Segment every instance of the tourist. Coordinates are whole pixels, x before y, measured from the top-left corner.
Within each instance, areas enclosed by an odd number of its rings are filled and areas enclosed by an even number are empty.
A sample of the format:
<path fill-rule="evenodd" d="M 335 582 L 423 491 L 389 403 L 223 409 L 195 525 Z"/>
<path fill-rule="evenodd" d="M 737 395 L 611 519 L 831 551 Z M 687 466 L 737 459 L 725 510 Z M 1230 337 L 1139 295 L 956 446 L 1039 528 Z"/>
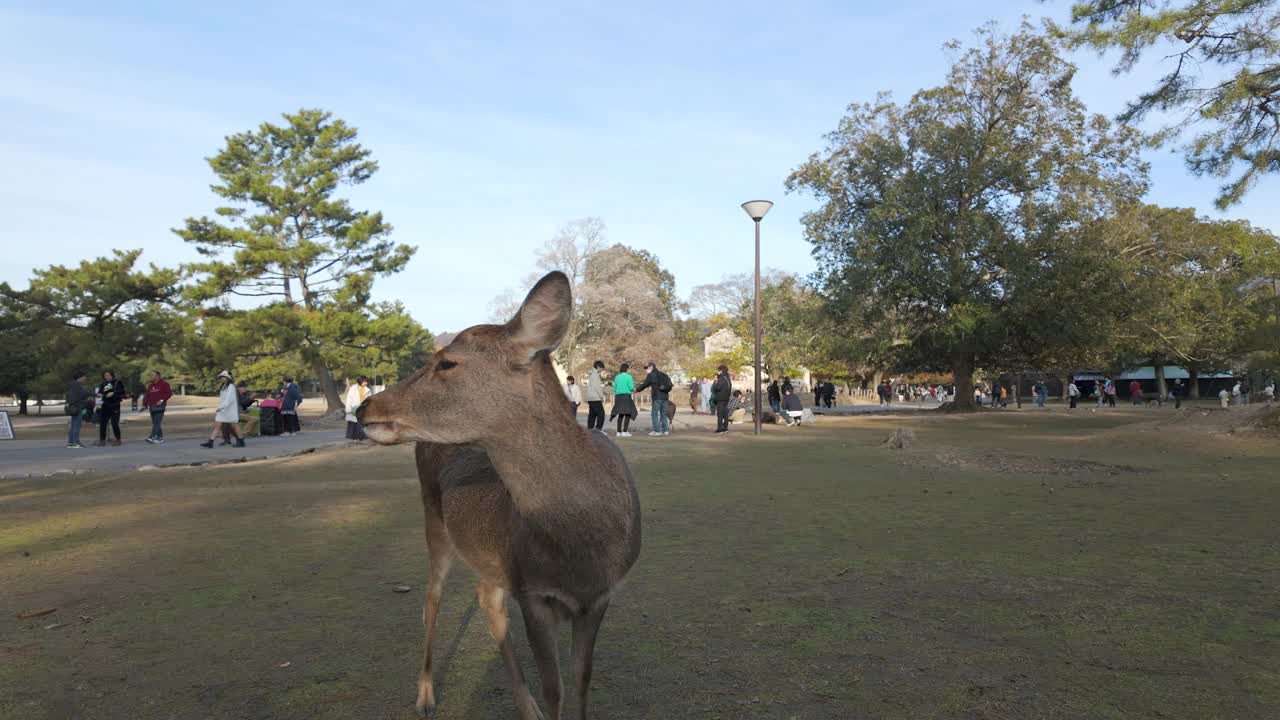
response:
<path fill-rule="evenodd" d="M 1033 393 L 1035 397 L 1035 403 L 1037 407 L 1044 408 L 1047 400 L 1047 384 L 1042 380 L 1037 380 L 1033 386 Z"/>
<path fill-rule="evenodd" d="M 1129 393 L 1132 405 L 1137 406 L 1142 404 L 1143 400 L 1143 394 L 1141 384 L 1138 380 L 1134 379 L 1129 384 Z"/>
<path fill-rule="evenodd" d="M 122 445 L 120 426 L 120 412 L 121 404 L 126 395 L 124 383 L 117 380 L 113 372 L 108 370 L 103 373 L 103 382 L 99 383 L 95 390 L 99 419 L 99 441 L 95 444 L 100 447 L 107 445 L 107 427 L 109 422 L 114 436 L 111 445 L 116 446 Z"/>
<path fill-rule="evenodd" d="M 611 422 L 616 416 L 617 424 L 616 437 L 631 437 L 629 427 L 631 420 L 639 414 L 631 394 L 635 391 L 635 382 L 628 372 L 630 366 L 626 363 L 622 363 L 613 381 L 614 401 L 610 417 Z"/>
<path fill-rule="evenodd" d="M 605 419 L 604 404 L 604 389 L 601 371 L 606 367 L 602 360 L 596 360 L 589 375 L 585 395 L 589 410 L 587 426 L 589 430 L 598 430 L 602 432 Z"/>
<path fill-rule="evenodd" d="M 828 378 L 823 385 L 823 403 L 825 408 L 831 408 L 835 405 L 836 387 Z"/>
<path fill-rule="evenodd" d="M 356 412 L 370 396 L 371 392 L 368 387 L 369 377 L 361 375 L 357 379 L 356 383 L 348 387 L 345 400 L 345 418 L 347 422 L 346 439 L 357 441 L 367 440 L 367 436 L 357 417 Z"/>
<path fill-rule="evenodd" d="M 825 388 L 824 382 L 819 379 L 815 378 L 813 388 L 812 388 L 814 396 L 813 407 L 816 408 L 821 406 Z"/>
<path fill-rule="evenodd" d="M 880 406 L 887 407 L 891 404 L 891 390 L 889 382 L 886 380 L 877 385 L 877 392 L 879 399 Z M 975 390 L 975 392 L 979 393 L 977 400 L 981 401 L 980 391 Z"/>
<path fill-rule="evenodd" d="M 786 413 L 784 417 L 787 425 L 800 426 L 803 415 L 803 406 L 799 397 L 788 390 L 783 390 L 783 405 Z"/>
<path fill-rule="evenodd" d="M 1081 392 L 1073 378 L 1068 385 L 1068 389 L 1069 409 L 1076 409 Z"/>
<path fill-rule="evenodd" d="M 771 409 L 775 415 L 780 415 L 781 411 L 783 392 L 777 380 L 773 380 L 768 387 L 767 392 L 767 396 Z"/>
<path fill-rule="evenodd" d="M 794 395 L 795 391 L 794 387 L 789 378 L 785 377 L 784 376 L 781 386 L 783 393 L 791 391 Z"/>
<path fill-rule="evenodd" d="M 714 413 L 714 403 L 712 399 L 712 389 L 713 381 L 705 377 L 700 380 L 700 395 L 703 414 L 709 415 Z"/>
<path fill-rule="evenodd" d="M 70 418 L 66 448 L 83 448 L 79 438 L 84 418 L 91 413 L 94 395 L 85 385 L 88 376 L 82 371 L 76 370 L 72 375 L 72 379 L 65 392 L 64 399 L 64 413 Z"/>
<path fill-rule="evenodd" d="M 697 378 L 693 378 L 688 387 L 689 393 L 689 404 L 692 413 L 696 415 L 701 405 L 701 387 Z"/>
<path fill-rule="evenodd" d="M 286 375 L 282 378 L 284 383 L 281 393 L 281 415 L 284 427 L 284 435 L 291 436 L 301 432 L 298 414 L 298 407 L 303 401 L 301 390 L 290 375 Z"/>
<path fill-rule="evenodd" d="M 564 387 L 564 393 L 572 408 L 571 413 L 574 418 L 576 418 L 578 410 L 582 402 L 581 389 L 576 383 L 575 377 L 571 375 L 566 377 L 566 383 Z"/>
<path fill-rule="evenodd" d="M 1224 386 L 1219 393 L 1220 407 L 1224 409 L 1229 408 L 1230 399 L 1233 393 L 1228 391 Z"/>
<path fill-rule="evenodd" d="M 151 433 L 146 442 L 154 444 L 164 444 L 162 424 L 168 400 L 172 397 L 171 387 L 158 371 L 152 370 L 150 381 L 147 385 L 142 400 L 142 406 L 149 411 L 151 422 Z"/>
<path fill-rule="evenodd" d="M 738 424 L 742 422 L 745 417 L 747 405 L 740 390 L 733 390 L 727 408 L 729 422 L 732 424 Z"/>
<path fill-rule="evenodd" d="M 1264 386 L 1262 392 L 1262 396 L 1264 401 L 1268 407 L 1271 407 L 1274 401 L 1275 395 L 1275 387 L 1274 380 L 1268 380 Z"/>
<path fill-rule="evenodd" d="M 729 429 L 729 413 L 728 408 L 732 391 L 732 384 L 727 366 L 721 364 L 718 368 L 719 373 L 712 387 L 712 399 L 716 407 L 717 425 L 716 433 L 727 433 Z"/>
<path fill-rule="evenodd" d="M 1112 408 L 1116 407 L 1116 401 L 1117 389 L 1113 379 L 1107 378 L 1104 383 L 1103 391 L 1105 402 Z"/>
<path fill-rule="evenodd" d="M 206 448 L 212 448 L 215 440 L 221 434 L 235 437 L 235 447 L 245 447 L 245 440 L 240 436 L 239 427 L 239 400 L 237 387 L 231 374 L 227 369 L 219 373 L 218 378 L 221 382 L 218 405 L 215 415 L 215 422 L 209 438 L 199 445 Z"/>
<path fill-rule="evenodd" d="M 1180 409 L 1182 398 L 1184 394 L 1184 387 L 1182 379 L 1175 380 L 1175 382 L 1170 391 L 1175 404 L 1175 409 Z"/>
<path fill-rule="evenodd" d="M 651 361 L 645 365 L 646 379 L 635 390 L 639 392 L 650 388 L 652 405 L 651 410 L 651 429 L 650 436 L 666 436 L 670 434 L 670 427 L 666 404 L 669 400 L 669 395 L 673 388 L 672 382 L 669 376 L 658 369 L 655 362 Z"/>

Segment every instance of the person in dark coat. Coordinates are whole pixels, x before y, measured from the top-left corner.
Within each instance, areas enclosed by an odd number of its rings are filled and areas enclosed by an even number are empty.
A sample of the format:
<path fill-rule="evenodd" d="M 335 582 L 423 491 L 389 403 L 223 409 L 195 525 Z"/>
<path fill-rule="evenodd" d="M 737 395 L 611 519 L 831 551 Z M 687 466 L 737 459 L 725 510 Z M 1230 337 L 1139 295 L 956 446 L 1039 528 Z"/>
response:
<path fill-rule="evenodd" d="M 718 368 L 719 373 L 712 387 L 712 397 L 716 407 L 717 421 L 716 433 L 727 433 L 729 429 L 729 404 L 732 392 L 732 384 L 727 366 L 721 364 Z"/>
<path fill-rule="evenodd" d="M 283 377 L 284 385 L 282 389 L 281 408 L 280 413 L 283 419 L 284 435 L 291 436 L 300 432 L 300 424 L 298 416 L 298 406 L 302 401 L 302 395 L 301 390 L 289 374 Z"/>
<path fill-rule="evenodd" d="M 836 386 L 828 379 L 823 386 L 823 403 L 825 408 L 833 408 L 836 394 Z"/>
<path fill-rule="evenodd" d="M 822 399 L 825 391 L 825 386 L 824 382 L 815 378 L 813 388 L 814 398 L 813 407 L 820 407 L 822 403 Z"/>
<path fill-rule="evenodd" d="M 770 406 L 774 414 L 778 416 L 781 412 L 782 391 L 777 380 L 773 380 L 768 387 L 767 391 L 767 395 Z"/>
<path fill-rule="evenodd" d="M 800 398 L 796 395 L 786 391 L 784 394 L 785 421 L 787 425 L 800 425 L 803 414 L 803 406 Z"/>
<path fill-rule="evenodd" d="M 75 371 L 72 376 L 72 382 L 68 385 L 64 398 L 64 413 L 69 416 L 69 426 L 67 448 L 82 448 L 80 441 L 80 433 L 84 418 L 92 412 L 93 393 L 85 386 L 86 374 L 82 371 Z"/>
<path fill-rule="evenodd" d="M 636 388 L 636 392 L 641 392 L 650 388 L 652 401 L 651 416 L 651 436 L 664 436 L 669 435 L 670 428 L 666 405 L 669 401 L 669 395 L 673 388 L 673 384 L 669 376 L 658 369 L 655 362 L 650 361 L 645 365 L 646 379 Z"/>
<path fill-rule="evenodd" d="M 107 427 L 109 422 L 114 438 L 111 444 L 117 446 L 122 444 L 120 425 L 120 414 L 121 404 L 128 394 L 122 381 L 117 380 L 113 372 L 108 370 L 103 373 L 103 382 L 99 383 L 95 390 L 95 394 L 98 400 L 100 422 L 99 429 L 99 440 L 96 446 L 105 446 L 107 442 Z"/>
<path fill-rule="evenodd" d="M 789 391 L 794 392 L 794 388 L 789 378 L 784 378 L 781 386 L 781 390 L 784 394 Z"/>

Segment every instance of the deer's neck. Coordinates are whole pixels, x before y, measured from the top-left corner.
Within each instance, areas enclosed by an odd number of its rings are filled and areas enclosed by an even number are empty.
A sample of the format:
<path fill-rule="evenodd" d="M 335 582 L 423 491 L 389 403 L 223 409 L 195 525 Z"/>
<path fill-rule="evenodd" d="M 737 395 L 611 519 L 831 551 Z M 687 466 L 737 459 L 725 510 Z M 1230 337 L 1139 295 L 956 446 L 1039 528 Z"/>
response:
<path fill-rule="evenodd" d="M 608 471 L 607 464 L 593 446 L 588 436 L 562 408 L 544 409 L 540 415 L 523 415 L 533 420 L 505 434 L 481 443 L 508 490 L 518 510 L 527 517 L 535 517 L 589 499 Z"/>

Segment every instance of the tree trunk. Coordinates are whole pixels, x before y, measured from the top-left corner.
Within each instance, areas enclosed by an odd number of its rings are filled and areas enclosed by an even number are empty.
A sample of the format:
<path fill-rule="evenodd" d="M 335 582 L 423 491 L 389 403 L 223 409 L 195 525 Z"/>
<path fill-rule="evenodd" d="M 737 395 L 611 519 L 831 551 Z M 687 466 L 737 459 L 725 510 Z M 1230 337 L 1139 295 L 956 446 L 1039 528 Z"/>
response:
<path fill-rule="evenodd" d="M 315 356 L 308 358 L 309 364 L 319 380 L 319 384 L 326 401 L 326 414 L 333 414 L 342 409 L 343 404 L 333 377 L 328 368 Z"/>
<path fill-rule="evenodd" d="M 1157 391 L 1159 397 L 1164 398 L 1168 396 L 1168 388 L 1165 376 L 1165 367 L 1162 361 L 1154 366 Z"/>
<path fill-rule="evenodd" d="M 952 371 L 955 382 L 955 396 L 952 402 L 954 409 L 958 411 L 975 411 L 973 374 L 974 366 L 974 357 L 970 352 L 952 353 L 951 360 Z"/>
<path fill-rule="evenodd" d="M 1015 404 L 1017 408 L 1021 409 L 1021 390 L 1023 377 L 1021 373 L 1018 373 L 1015 377 L 1015 389 L 1014 393 L 1015 397 Z"/>
<path fill-rule="evenodd" d="M 1189 380 L 1188 399 L 1200 399 L 1199 378 L 1199 373 L 1198 369 L 1189 369 Z"/>
<path fill-rule="evenodd" d="M 19 403 L 18 415 L 28 415 L 28 404 L 29 392 L 20 390 L 16 393 Z"/>

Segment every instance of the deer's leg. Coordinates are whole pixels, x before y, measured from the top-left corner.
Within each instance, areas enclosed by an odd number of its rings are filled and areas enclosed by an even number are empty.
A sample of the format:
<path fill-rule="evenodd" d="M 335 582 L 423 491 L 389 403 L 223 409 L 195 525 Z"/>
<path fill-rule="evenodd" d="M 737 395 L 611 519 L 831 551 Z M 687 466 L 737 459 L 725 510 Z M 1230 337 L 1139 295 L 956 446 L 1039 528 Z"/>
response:
<path fill-rule="evenodd" d="M 527 596 L 519 603 L 521 608 L 526 627 L 526 632 L 538 669 L 541 685 L 543 702 L 548 720 L 560 720 L 563 689 L 563 685 L 560 673 L 557 646 L 557 629 L 559 620 L 556 610 L 548 598 L 537 596 Z"/>
<path fill-rule="evenodd" d="M 477 589 L 479 603 L 485 614 L 492 637 L 499 645 L 499 649 L 511 679 L 514 699 L 522 720 L 542 720 L 542 715 L 528 688 L 522 669 L 515 656 L 509 632 L 509 618 L 505 602 L 505 591 L 499 586 L 482 582 Z"/>
<path fill-rule="evenodd" d="M 434 714 L 436 704 L 432 672 L 432 643 L 442 592 L 452 561 L 452 550 L 449 546 L 430 545 L 430 565 L 428 585 L 423 608 L 424 642 L 424 651 L 423 664 L 418 683 L 416 706 L 419 716 L 428 717 Z"/>
<path fill-rule="evenodd" d="M 606 601 L 585 614 L 573 617 L 572 655 L 575 680 L 578 693 L 580 720 L 587 720 L 589 688 L 592 674 L 592 658 L 598 631 L 608 607 L 608 602 Z"/>

